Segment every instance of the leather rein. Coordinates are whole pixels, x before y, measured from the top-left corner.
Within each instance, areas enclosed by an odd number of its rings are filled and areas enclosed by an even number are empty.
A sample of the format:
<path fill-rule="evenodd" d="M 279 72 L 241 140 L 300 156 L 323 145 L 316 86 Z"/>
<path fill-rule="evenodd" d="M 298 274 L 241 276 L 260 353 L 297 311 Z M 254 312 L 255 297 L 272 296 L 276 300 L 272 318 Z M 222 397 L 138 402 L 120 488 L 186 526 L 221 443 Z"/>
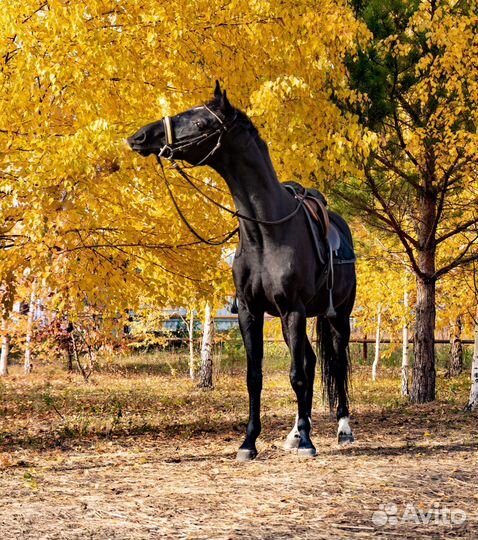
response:
<path fill-rule="evenodd" d="M 191 225 L 180 208 L 174 196 L 169 182 L 166 177 L 161 158 L 168 160 L 189 185 L 195 189 L 199 194 L 219 208 L 240 219 L 261 225 L 271 226 L 283 224 L 291 220 L 305 205 L 305 196 L 293 195 L 299 201 L 294 210 L 283 218 L 276 220 L 263 220 L 251 217 L 229 208 L 216 201 L 199 188 L 190 178 L 185 171 L 185 167 L 181 167 L 174 158 L 175 151 L 179 151 L 200 144 L 217 135 L 218 137 L 216 144 L 199 162 L 186 168 L 194 168 L 203 164 L 221 148 L 223 135 L 234 123 L 237 117 L 237 112 L 232 119 L 225 122 L 206 105 L 201 106 L 208 111 L 219 123 L 219 127 L 208 132 L 187 140 L 181 144 L 182 140 L 176 140 L 172 118 L 168 116 L 163 118 L 163 122 L 166 142 L 156 157 L 161 169 L 165 183 L 174 206 L 184 224 L 197 239 L 204 243 L 217 246 L 225 243 L 238 232 L 239 227 L 227 234 L 223 240 L 216 242 L 203 238 Z"/>

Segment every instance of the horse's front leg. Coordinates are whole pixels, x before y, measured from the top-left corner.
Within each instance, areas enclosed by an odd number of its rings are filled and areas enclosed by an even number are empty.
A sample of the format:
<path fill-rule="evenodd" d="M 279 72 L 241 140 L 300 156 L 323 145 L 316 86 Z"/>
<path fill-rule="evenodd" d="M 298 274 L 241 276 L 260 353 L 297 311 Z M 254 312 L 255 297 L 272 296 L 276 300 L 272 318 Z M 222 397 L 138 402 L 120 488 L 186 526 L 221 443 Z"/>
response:
<path fill-rule="evenodd" d="M 263 335 L 264 313 L 252 314 L 244 308 L 239 305 L 239 324 L 247 355 L 247 385 L 249 396 L 249 420 L 247 426 L 246 437 L 237 454 L 237 460 L 242 461 L 248 461 L 254 459 L 257 455 L 257 451 L 255 442 L 261 431 L 260 411 L 262 384 Z"/>
<path fill-rule="evenodd" d="M 313 385 L 313 377 L 310 376 L 310 372 L 306 372 L 304 360 L 306 349 L 306 318 L 303 310 L 300 310 L 288 313 L 282 317 L 283 332 L 290 350 L 291 356 L 291 361 L 290 380 L 297 397 L 298 411 L 296 427 L 298 432 L 298 438 L 297 451 L 299 455 L 306 457 L 312 457 L 316 455 L 316 450 L 310 438 L 311 423 L 310 416 L 311 414 L 312 388 L 309 389 L 309 384 Z"/>

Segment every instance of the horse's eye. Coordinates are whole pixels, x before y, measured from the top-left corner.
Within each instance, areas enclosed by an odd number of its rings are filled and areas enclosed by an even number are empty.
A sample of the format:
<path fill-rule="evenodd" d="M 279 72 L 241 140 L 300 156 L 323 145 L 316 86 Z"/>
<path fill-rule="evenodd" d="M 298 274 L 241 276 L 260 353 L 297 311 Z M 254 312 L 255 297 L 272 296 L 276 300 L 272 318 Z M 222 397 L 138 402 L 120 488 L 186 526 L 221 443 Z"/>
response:
<path fill-rule="evenodd" d="M 205 120 L 203 119 L 196 119 L 198 120 L 194 120 L 193 123 L 199 130 L 204 130 L 207 124 Z"/>

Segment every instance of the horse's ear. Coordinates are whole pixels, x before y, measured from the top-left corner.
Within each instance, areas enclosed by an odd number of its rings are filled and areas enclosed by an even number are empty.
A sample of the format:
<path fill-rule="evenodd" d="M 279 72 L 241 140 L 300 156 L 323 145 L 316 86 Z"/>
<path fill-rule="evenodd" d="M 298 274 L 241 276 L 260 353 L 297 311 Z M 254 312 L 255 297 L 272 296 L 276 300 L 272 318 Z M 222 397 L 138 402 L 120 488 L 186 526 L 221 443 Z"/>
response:
<path fill-rule="evenodd" d="M 228 99 L 227 96 L 226 90 L 224 90 L 221 97 L 220 102 L 220 108 L 222 112 L 226 115 L 231 112 L 232 112 L 233 108 Z"/>
<path fill-rule="evenodd" d="M 217 100 L 218 99 L 222 97 L 222 92 L 220 86 L 219 80 L 216 80 L 216 84 L 214 92 L 214 96 Z"/>

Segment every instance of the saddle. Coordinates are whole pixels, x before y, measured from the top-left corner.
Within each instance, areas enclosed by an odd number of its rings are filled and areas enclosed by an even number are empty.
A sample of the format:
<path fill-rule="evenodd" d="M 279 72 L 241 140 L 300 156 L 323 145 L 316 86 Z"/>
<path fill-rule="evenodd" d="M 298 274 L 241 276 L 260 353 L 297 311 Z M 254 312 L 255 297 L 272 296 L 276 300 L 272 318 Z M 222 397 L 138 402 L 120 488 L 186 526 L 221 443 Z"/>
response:
<path fill-rule="evenodd" d="M 308 214 L 312 219 L 322 230 L 323 236 L 331 251 L 336 255 L 341 245 L 341 241 L 339 232 L 335 224 L 330 221 L 329 214 L 326 207 L 327 201 L 321 192 L 316 189 L 310 188 L 305 188 L 297 182 L 290 181 L 283 183 L 284 187 L 293 194 L 298 200 L 302 200 Z M 318 254 L 322 263 L 326 262 L 327 255 L 321 249 Z"/>
<path fill-rule="evenodd" d="M 332 251 L 336 254 L 340 247 L 341 242 L 339 233 L 335 225 L 330 220 L 328 212 L 321 199 L 309 194 L 296 196 L 299 200 L 302 199 L 306 208 L 312 217 L 323 229 L 324 236 Z"/>
<path fill-rule="evenodd" d="M 336 313 L 333 305 L 334 265 L 352 261 L 341 261 L 338 257 L 338 252 L 341 246 L 341 240 L 339 231 L 335 224 L 331 222 L 328 210 L 326 209 L 327 202 L 323 195 L 318 190 L 306 188 L 295 182 L 285 182 L 283 184 L 286 189 L 293 194 L 295 198 L 303 203 L 318 258 L 325 267 L 325 271 L 322 277 L 329 293 L 329 304 L 325 313 L 326 317 L 331 318 L 335 317 Z M 318 237 L 316 224 L 321 229 L 323 242 Z"/>

